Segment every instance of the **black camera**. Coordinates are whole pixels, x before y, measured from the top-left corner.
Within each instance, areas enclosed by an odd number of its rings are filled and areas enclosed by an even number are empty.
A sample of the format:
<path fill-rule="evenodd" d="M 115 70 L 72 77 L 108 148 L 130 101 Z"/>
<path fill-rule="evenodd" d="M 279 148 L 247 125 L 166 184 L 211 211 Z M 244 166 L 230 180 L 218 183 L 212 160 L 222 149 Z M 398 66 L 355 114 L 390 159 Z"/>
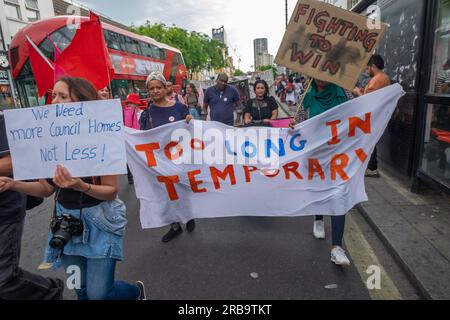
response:
<path fill-rule="evenodd" d="M 63 249 L 73 236 L 79 236 L 83 234 L 84 227 L 82 221 L 70 215 L 65 215 L 55 218 L 52 222 L 51 228 L 53 235 L 49 244 L 51 248 L 56 249 Z"/>

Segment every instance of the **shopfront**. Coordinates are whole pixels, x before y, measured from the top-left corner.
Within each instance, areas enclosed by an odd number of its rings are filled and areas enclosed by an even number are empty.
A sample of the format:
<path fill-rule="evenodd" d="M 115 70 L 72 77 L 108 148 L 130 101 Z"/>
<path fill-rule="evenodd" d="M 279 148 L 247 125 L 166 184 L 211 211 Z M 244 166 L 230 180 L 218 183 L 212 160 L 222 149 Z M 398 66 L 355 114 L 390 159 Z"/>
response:
<path fill-rule="evenodd" d="M 0 50 L 0 110 L 10 109 L 15 107 L 15 105 L 11 85 L 9 66 L 8 55 L 6 51 Z"/>
<path fill-rule="evenodd" d="M 425 64 L 429 66 L 429 71 L 427 75 L 429 82 L 424 94 L 424 100 L 423 113 L 421 150 L 418 168 L 418 176 L 419 180 L 430 182 L 443 188 L 450 191 L 450 0 L 440 0 L 434 1 L 435 5 L 430 11 L 429 17 L 430 21 L 430 36 L 425 47 L 433 50 L 426 54 Z"/>
<path fill-rule="evenodd" d="M 361 0 L 352 10 L 369 17 L 375 13 L 373 5 L 378 6 L 377 14 L 381 15 L 381 20 L 391 25 L 376 52 L 385 57 L 386 65 L 385 71 L 393 81 L 402 84 L 406 94 L 400 101 L 397 109 L 379 145 L 379 158 L 400 174 L 411 177 L 413 191 L 418 191 L 421 184 L 425 183 L 446 191 L 450 191 L 450 0 Z"/>

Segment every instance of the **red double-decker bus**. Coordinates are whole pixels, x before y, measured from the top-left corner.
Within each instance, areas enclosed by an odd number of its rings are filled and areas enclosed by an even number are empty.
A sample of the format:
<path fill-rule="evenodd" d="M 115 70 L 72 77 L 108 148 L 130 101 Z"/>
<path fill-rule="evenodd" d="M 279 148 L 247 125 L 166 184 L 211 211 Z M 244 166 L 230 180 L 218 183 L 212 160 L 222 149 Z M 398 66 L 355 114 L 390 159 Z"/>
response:
<path fill-rule="evenodd" d="M 157 70 L 161 71 L 167 79 L 173 82 L 175 90 L 179 92 L 187 80 L 187 70 L 181 52 L 177 49 L 158 42 L 153 39 L 130 32 L 102 22 L 103 32 L 115 71 L 115 76 L 111 83 L 112 97 L 124 100 L 129 93 L 138 93 L 143 101 L 149 97 L 145 84 L 146 79 L 150 72 Z M 38 98 L 36 85 L 29 60 L 29 52 L 28 45 L 25 35 L 28 35 L 31 39 L 50 60 L 54 61 L 54 46 L 48 38 L 48 34 L 61 52 L 71 43 L 77 29 L 67 22 L 78 18 L 80 22 L 89 20 L 85 17 L 59 16 L 53 18 L 37 21 L 21 29 L 12 40 L 9 53 L 12 73 L 20 98 L 22 107 L 36 106 L 45 104 L 45 99 Z"/>

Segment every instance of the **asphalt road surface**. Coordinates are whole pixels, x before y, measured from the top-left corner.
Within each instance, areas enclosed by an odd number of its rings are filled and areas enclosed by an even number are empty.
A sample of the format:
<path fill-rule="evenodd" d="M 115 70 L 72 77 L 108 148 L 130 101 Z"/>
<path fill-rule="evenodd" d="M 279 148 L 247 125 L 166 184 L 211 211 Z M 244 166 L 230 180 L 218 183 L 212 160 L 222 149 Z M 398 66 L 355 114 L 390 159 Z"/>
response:
<path fill-rule="evenodd" d="M 127 204 L 129 221 L 125 238 L 125 261 L 119 263 L 116 275 L 117 279 L 133 282 L 139 280 L 144 281 L 151 300 L 251 300 L 358 299 L 415 299 L 420 298 L 403 273 L 356 209 L 348 214 L 345 243 L 351 257 L 352 266 L 344 268 L 333 265 L 330 261 L 331 240 L 330 221 L 326 219 L 327 240 L 315 240 L 312 234 L 313 217 L 287 218 L 269 218 L 247 217 L 197 220 L 197 229 L 192 233 L 185 232 L 171 243 L 163 244 L 161 238 L 169 228 L 142 230 L 139 219 L 139 203 L 135 196 L 134 187 L 127 184 L 126 177 L 122 177 L 120 198 Z M 53 200 L 48 200 L 41 206 L 28 213 L 22 244 L 21 266 L 29 271 L 36 272 L 42 275 L 64 277 L 64 271 L 36 270 L 42 261 Z M 369 289 L 367 282 L 372 274 L 366 273 L 374 267 L 381 272 L 380 289 Z M 66 289 L 65 299 L 76 299 L 74 292 Z"/>

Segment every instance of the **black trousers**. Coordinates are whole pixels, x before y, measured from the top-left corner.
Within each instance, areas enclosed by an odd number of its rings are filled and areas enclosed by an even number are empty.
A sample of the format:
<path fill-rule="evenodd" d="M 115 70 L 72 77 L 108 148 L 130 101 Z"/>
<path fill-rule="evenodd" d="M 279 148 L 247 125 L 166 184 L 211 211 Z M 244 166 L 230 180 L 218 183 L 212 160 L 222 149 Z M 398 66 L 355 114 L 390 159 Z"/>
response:
<path fill-rule="evenodd" d="M 375 148 L 373 153 L 372 154 L 369 162 L 368 169 L 372 171 L 378 170 L 377 152 L 377 148 Z"/>
<path fill-rule="evenodd" d="M 0 225 L 0 299 L 7 300 L 59 300 L 63 298 L 64 282 L 59 279 L 55 279 L 47 278 L 22 270 L 19 266 L 21 247 L 21 240 L 23 232 L 24 223 L 24 219 L 17 223 Z"/>

